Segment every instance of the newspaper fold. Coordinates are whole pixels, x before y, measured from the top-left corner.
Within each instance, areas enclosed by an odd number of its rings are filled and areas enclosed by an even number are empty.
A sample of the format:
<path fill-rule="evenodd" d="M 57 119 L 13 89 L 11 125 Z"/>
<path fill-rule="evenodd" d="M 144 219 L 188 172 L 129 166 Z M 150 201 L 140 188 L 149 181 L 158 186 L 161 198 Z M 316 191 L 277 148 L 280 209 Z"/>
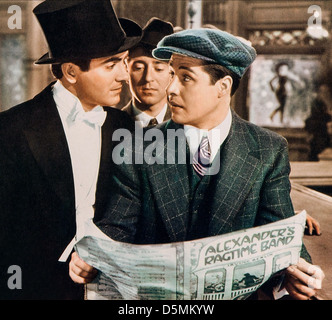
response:
<path fill-rule="evenodd" d="M 87 299 L 119 299 L 134 300 L 138 299 L 169 300 L 226 300 L 245 299 L 253 293 L 273 275 L 292 264 L 296 264 L 300 256 L 307 212 L 303 211 L 292 217 L 262 226 L 238 231 L 223 235 L 182 242 L 154 245 L 136 245 L 114 241 L 101 232 L 92 222 L 87 229 L 87 235 L 76 243 L 75 248 L 81 258 L 86 262 L 100 271 L 99 275 L 92 284 L 87 285 Z"/>

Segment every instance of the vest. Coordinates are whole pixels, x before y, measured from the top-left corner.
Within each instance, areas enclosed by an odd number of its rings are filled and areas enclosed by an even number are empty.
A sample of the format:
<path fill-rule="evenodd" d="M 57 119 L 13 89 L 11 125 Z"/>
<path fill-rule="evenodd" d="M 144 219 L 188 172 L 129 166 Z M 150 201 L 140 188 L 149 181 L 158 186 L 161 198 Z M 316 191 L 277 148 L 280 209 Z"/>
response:
<path fill-rule="evenodd" d="M 201 179 L 196 173 L 193 168 L 192 164 L 188 163 L 188 175 L 190 183 L 190 196 L 189 213 L 188 230 L 186 240 L 190 240 L 202 238 L 208 236 L 209 225 L 211 216 L 210 208 L 213 197 L 213 186 L 215 181 L 214 176 L 206 175 Z"/>

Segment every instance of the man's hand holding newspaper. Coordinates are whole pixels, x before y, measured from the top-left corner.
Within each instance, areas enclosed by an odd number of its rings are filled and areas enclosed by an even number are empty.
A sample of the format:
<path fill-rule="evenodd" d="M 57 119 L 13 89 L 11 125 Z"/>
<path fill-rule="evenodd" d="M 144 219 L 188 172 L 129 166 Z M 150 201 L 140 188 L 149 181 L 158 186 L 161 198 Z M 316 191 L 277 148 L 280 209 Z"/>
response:
<path fill-rule="evenodd" d="M 298 263 L 287 268 L 286 271 L 286 276 L 284 286 L 290 296 L 297 300 L 309 300 L 316 299 L 317 291 L 322 288 L 322 282 L 325 276 L 323 271 L 317 266 L 311 264 L 300 258 Z"/>
<path fill-rule="evenodd" d="M 73 281 L 82 284 L 94 282 L 88 285 L 88 299 L 231 299 L 246 299 L 274 274 L 280 274 L 280 270 L 284 270 L 284 278 L 279 287 L 273 291 L 276 299 L 288 294 L 292 299 L 305 300 L 312 299 L 321 287 L 324 274 L 319 267 L 310 264 L 299 257 L 302 244 L 306 211 L 293 217 L 258 227 L 239 231 L 224 235 L 179 243 L 159 245 L 133 245 L 116 242 L 109 238 L 93 225 L 87 235 L 75 245 L 77 252 L 73 252 L 70 264 L 70 275 Z"/>
<path fill-rule="evenodd" d="M 69 266 L 69 274 L 72 280 L 77 283 L 82 284 L 86 284 L 92 282 L 98 274 L 98 270 L 88 264 L 81 259 L 80 258 L 77 252 L 73 252 L 71 256 L 71 260 Z"/>

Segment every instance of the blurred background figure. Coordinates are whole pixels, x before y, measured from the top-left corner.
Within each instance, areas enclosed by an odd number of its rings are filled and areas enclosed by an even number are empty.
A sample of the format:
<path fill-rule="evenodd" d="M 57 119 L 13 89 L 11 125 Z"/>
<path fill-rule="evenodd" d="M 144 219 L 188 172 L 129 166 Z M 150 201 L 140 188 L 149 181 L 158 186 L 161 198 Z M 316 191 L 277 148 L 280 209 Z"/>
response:
<path fill-rule="evenodd" d="M 319 159 L 318 155 L 325 149 L 331 146 L 331 141 L 327 125 L 332 119 L 331 115 L 328 111 L 328 107 L 324 101 L 319 93 L 324 89 L 319 89 L 317 97 L 313 100 L 311 108 L 311 113 L 309 117 L 305 121 L 305 129 L 309 134 L 309 138 L 310 150 L 308 158 L 309 161 L 318 161 Z"/>
<path fill-rule="evenodd" d="M 280 115 L 280 122 L 283 122 L 284 111 L 289 94 L 291 94 L 294 83 L 298 84 L 300 87 L 304 87 L 304 82 L 296 75 L 290 71 L 290 67 L 289 63 L 285 62 L 281 62 L 276 65 L 275 69 L 276 75 L 270 82 L 271 91 L 275 92 L 276 97 L 278 101 L 279 105 L 271 114 L 270 118 L 272 122 L 274 117 L 279 111 Z"/>

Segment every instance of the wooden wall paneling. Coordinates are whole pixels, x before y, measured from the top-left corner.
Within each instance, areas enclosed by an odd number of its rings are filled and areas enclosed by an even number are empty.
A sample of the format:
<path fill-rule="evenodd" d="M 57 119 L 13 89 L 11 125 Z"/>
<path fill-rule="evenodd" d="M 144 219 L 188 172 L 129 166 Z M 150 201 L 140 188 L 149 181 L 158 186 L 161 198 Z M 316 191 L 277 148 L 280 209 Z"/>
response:
<path fill-rule="evenodd" d="M 202 6 L 202 25 L 212 25 L 222 30 L 223 30 L 227 31 L 226 20 L 229 13 L 227 9 L 227 6 L 226 1 L 206 0 L 204 0 Z"/>
<path fill-rule="evenodd" d="M 138 23 L 143 27 L 148 20 L 153 17 L 157 17 L 171 22 L 175 26 L 179 26 L 184 27 L 185 23 L 187 0 L 169 0 L 165 1 L 161 0 L 116 0 L 112 2 L 116 12 L 119 17 L 124 17 L 132 19 Z"/>
<path fill-rule="evenodd" d="M 248 29 L 257 29 L 261 28 L 266 29 L 278 29 L 282 28 L 291 29 L 301 29 L 306 27 L 310 14 L 308 14 L 308 8 L 312 5 L 319 5 L 322 9 L 324 5 L 324 1 L 319 1 L 312 0 L 308 1 L 248 1 L 248 9 L 250 13 L 248 20 Z"/>

